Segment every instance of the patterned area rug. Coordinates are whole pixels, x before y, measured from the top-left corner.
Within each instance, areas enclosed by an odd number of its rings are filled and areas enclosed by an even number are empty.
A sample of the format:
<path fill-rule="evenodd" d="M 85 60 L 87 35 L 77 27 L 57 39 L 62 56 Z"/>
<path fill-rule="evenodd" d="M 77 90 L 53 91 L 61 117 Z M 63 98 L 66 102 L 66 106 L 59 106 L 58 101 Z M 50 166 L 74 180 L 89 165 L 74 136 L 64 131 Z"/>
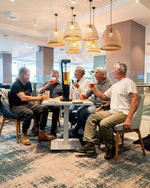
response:
<path fill-rule="evenodd" d="M 16 138 L 15 127 L 14 123 L 5 123 L 4 127 L 0 136 L 0 188 L 7 188 L 9 187 L 14 188 L 48 188 L 107 188 L 105 187 L 114 188 L 142 188 L 150 188 L 150 152 L 146 151 L 147 155 L 146 157 L 143 156 L 140 145 L 132 145 L 133 140 L 125 139 L 125 144 L 119 147 L 119 160 L 117 163 L 114 159 L 109 161 L 104 159 L 104 151 L 98 149 L 96 145 L 97 155 L 93 156 L 89 156 L 81 155 L 73 151 L 59 151 L 55 152 L 50 150 L 50 141 L 44 141 L 38 142 L 36 137 L 34 137 L 29 131 L 29 136 L 32 142 L 32 146 L 25 146 L 20 143 L 18 145 L 16 142 Z M 50 126 L 48 126 L 47 131 L 50 132 Z"/>

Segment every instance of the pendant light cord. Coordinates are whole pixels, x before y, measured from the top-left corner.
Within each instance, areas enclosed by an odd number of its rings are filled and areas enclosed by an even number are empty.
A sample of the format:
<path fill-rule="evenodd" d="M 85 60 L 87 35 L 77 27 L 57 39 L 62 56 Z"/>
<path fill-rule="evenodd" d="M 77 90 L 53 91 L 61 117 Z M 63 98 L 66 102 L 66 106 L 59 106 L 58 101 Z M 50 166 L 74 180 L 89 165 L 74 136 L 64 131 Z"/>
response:
<path fill-rule="evenodd" d="M 57 18 L 58 14 L 55 14 L 55 28 L 57 31 Z"/>
<path fill-rule="evenodd" d="M 76 14 L 75 16 L 75 14 L 73 15 L 74 19 L 73 21 L 75 21 Z"/>
<path fill-rule="evenodd" d="M 110 20 L 111 30 L 110 30 L 112 34 L 112 0 L 110 0 Z"/>
<path fill-rule="evenodd" d="M 91 26 L 91 6 L 92 0 L 89 0 L 90 4 L 90 28 Z"/>
<path fill-rule="evenodd" d="M 94 15 L 95 7 L 92 7 L 93 11 L 93 26 L 94 24 Z"/>
<path fill-rule="evenodd" d="M 73 23 L 73 11 L 74 7 L 71 7 L 72 11 L 72 25 Z"/>

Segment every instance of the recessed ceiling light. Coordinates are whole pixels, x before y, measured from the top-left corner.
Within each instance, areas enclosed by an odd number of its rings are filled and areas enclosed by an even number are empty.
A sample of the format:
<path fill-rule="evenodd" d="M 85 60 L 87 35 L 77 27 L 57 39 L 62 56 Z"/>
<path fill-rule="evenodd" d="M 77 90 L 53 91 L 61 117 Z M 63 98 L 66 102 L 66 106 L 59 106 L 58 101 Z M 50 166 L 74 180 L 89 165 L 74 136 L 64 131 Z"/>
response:
<path fill-rule="evenodd" d="M 72 4 L 75 4 L 76 2 L 76 0 L 72 0 Z"/>
<path fill-rule="evenodd" d="M 34 23 L 33 26 L 36 27 L 37 27 L 36 19 L 34 19 Z"/>
<path fill-rule="evenodd" d="M 14 2 L 14 0 L 9 0 L 12 2 Z"/>
<path fill-rule="evenodd" d="M 136 0 L 136 3 L 139 3 L 139 0 Z"/>
<path fill-rule="evenodd" d="M 9 11 L 5 13 L 5 17 L 8 19 L 13 20 L 11 21 L 16 21 L 20 18 L 13 16 L 11 16 L 11 12 Z"/>

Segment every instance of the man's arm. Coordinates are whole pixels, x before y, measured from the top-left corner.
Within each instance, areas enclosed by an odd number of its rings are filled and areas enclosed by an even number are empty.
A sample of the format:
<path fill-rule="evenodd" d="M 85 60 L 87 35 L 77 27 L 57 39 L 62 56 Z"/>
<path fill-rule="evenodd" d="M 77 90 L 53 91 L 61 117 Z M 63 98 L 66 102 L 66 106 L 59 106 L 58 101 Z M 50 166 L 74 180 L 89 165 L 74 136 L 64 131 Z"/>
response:
<path fill-rule="evenodd" d="M 40 88 L 39 92 L 40 94 L 44 93 L 47 88 L 52 84 L 57 83 L 53 80 L 55 79 L 50 79 L 48 83 L 44 86 L 41 88 Z"/>
<path fill-rule="evenodd" d="M 51 83 L 49 81 L 46 85 L 41 88 L 40 88 L 39 92 L 40 94 L 44 93 L 46 89 L 50 86 Z"/>
<path fill-rule="evenodd" d="M 105 100 L 109 99 L 106 95 L 98 90 L 95 86 L 95 84 L 89 84 L 89 86 L 96 96 L 102 100 Z"/>
<path fill-rule="evenodd" d="M 22 100 L 20 101 L 37 101 L 48 100 L 49 99 L 49 95 L 35 96 L 33 96 L 25 95 L 24 92 L 20 92 L 16 95 Z"/>
<path fill-rule="evenodd" d="M 98 111 L 102 110 L 104 108 L 105 110 L 105 108 L 110 106 L 110 103 L 105 103 L 103 106 L 103 107 L 102 109 L 102 106 L 101 106 L 95 109 L 94 112 L 98 112 Z"/>
<path fill-rule="evenodd" d="M 129 112 L 126 119 L 124 123 L 124 128 L 129 129 L 131 128 L 131 120 L 133 116 L 133 115 L 135 112 L 138 105 L 138 101 L 137 94 L 133 93 L 130 93 L 129 96 L 131 100 L 131 104 Z"/>

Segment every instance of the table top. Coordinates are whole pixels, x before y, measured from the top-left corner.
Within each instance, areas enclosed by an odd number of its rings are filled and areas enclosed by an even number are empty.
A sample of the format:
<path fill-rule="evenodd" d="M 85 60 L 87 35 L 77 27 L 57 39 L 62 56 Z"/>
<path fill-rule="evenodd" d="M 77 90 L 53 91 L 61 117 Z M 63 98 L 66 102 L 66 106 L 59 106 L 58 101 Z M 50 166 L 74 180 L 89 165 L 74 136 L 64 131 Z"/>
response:
<path fill-rule="evenodd" d="M 86 99 L 82 100 L 78 99 L 74 99 L 71 101 L 61 101 L 60 99 L 56 98 L 50 98 L 49 100 L 45 100 L 41 103 L 44 105 L 59 106 L 63 105 L 61 106 L 68 106 L 72 105 L 72 104 L 81 106 L 84 105 L 93 105 L 93 102 L 90 101 Z"/>

